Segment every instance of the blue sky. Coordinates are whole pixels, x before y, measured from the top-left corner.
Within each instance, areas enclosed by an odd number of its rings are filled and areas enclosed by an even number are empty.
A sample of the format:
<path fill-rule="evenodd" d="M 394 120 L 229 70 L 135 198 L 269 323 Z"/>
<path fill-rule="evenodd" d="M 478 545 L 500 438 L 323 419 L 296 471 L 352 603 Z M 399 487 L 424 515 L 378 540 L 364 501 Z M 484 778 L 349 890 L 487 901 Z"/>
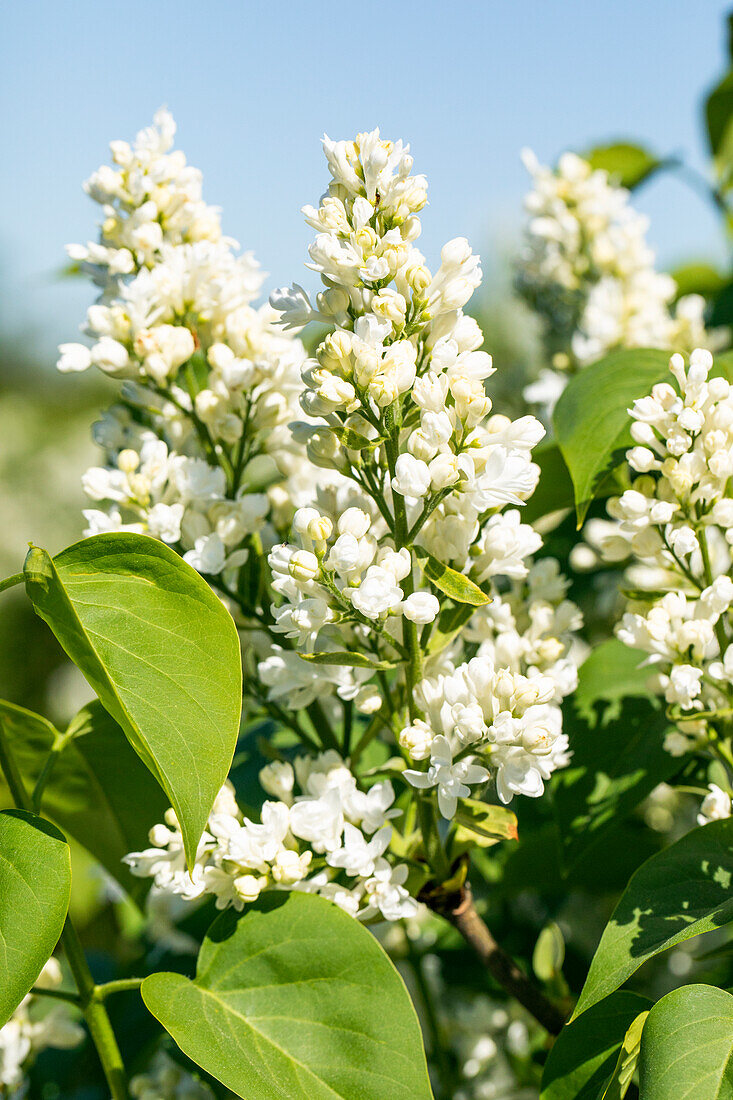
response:
<path fill-rule="evenodd" d="M 169 105 L 179 124 L 178 144 L 204 173 L 206 199 L 223 207 L 225 230 L 257 253 L 273 284 L 309 279 L 302 266 L 312 232 L 302 221 L 299 207 L 318 198 L 328 180 L 318 141 L 324 130 L 337 139 L 379 124 L 384 135 L 410 141 L 417 171 L 428 174 L 430 205 L 424 213 L 423 249 L 432 262 L 445 238 L 468 235 L 489 269 L 496 256 L 508 253 L 518 234 L 526 179 L 518 155 L 525 144 L 550 161 L 564 148 L 582 149 L 600 139 L 637 136 L 659 152 L 682 151 L 698 166 L 705 164 L 699 101 L 724 66 L 724 16 L 731 4 L 717 0 L 503 0 L 348 4 L 331 0 L 260 2 L 129 0 L 123 5 L 29 0 L 2 8 L 0 30 L 5 47 L 2 73 L 5 107 L 0 124 L 5 165 L 0 180 L 0 323 L 4 331 L 27 332 L 46 356 L 58 340 L 72 339 L 92 294 L 87 285 L 55 280 L 67 242 L 93 237 L 96 209 L 81 191 L 81 181 L 105 158 L 111 138 L 131 138 L 161 104 Z M 721 253 L 715 215 L 678 181 L 670 179 L 646 188 L 638 203 L 652 218 L 651 238 L 663 263 Z"/>

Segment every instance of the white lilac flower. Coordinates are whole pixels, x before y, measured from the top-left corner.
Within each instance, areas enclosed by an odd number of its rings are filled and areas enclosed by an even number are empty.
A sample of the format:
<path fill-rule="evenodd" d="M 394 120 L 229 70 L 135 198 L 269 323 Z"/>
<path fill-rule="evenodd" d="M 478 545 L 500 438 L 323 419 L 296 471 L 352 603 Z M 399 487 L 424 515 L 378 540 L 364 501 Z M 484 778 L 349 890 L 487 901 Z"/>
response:
<path fill-rule="evenodd" d="M 704 299 L 697 295 L 684 296 L 673 305 L 678 290 L 672 277 L 655 271 L 655 256 L 647 241 L 648 220 L 631 206 L 629 192 L 616 184 L 605 170 L 593 169 L 587 161 L 573 153 L 562 154 L 555 169 L 541 166 L 532 152 L 525 151 L 522 159 L 532 178 L 532 188 L 524 200 L 528 218 L 517 283 L 521 294 L 542 319 L 547 349 L 554 369 L 541 372 L 540 380 L 526 389 L 525 399 L 539 404 L 549 416 L 567 378 L 567 371 L 581 368 L 617 347 L 657 347 L 688 352 L 697 346 L 714 346 L 704 327 Z"/>
<path fill-rule="evenodd" d="M 450 819 L 455 816 L 458 799 L 467 797 L 471 794 L 470 785 L 485 782 L 489 777 L 489 773 L 484 767 L 475 764 L 468 758 L 454 763 L 450 745 L 446 737 L 439 735 L 434 738 L 431 746 L 430 763 L 427 773 L 409 769 L 404 772 L 405 777 L 411 785 L 422 790 L 437 787 L 439 809 L 444 818 Z"/>
<path fill-rule="evenodd" d="M 626 454 L 633 476 L 631 488 L 607 504 L 614 524 L 602 529 L 597 548 L 601 555 L 615 562 L 630 558 L 629 575 L 634 591 L 616 633 L 625 644 L 646 652 L 656 690 L 662 693 L 680 730 L 666 737 L 665 746 L 675 756 L 707 743 L 715 753 L 719 734 L 726 737 L 724 729 L 733 699 L 730 686 L 733 669 L 733 557 L 731 479 L 733 472 L 733 389 L 725 378 L 711 376 L 714 361 L 708 350 L 694 350 L 687 365 L 677 353 L 670 360 L 672 383 L 658 383 L 647 396 L 640 396 L 631 409 L 633 446 Z M 715 816 L 717 792 L 708 796 L 702 817 Z"/>

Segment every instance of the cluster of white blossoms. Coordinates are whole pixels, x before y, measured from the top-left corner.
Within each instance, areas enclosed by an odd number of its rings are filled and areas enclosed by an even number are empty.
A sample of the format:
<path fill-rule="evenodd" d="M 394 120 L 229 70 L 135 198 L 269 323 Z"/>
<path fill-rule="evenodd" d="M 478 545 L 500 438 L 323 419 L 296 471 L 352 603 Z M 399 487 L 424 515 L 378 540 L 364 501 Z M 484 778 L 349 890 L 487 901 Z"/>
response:
<path fill-rule="evenodd" d="M 42 1012 L 37 1011 L 39 998 L 29 993 L 0 1031 L 0 1095 L 7 1096 L 11 1100 L 19 1099 L 25 1094 L 24 1077 L 25 1069 L 37 1054 L 50 1047 L 61 1049 L 73 1048 L 82 1042 L 84 1035 L 82 1027 L 71 1018 L 68 1009 L 57 1003 Z M 53 989 L 61 984 L 62 974 L 58 961 L 52 956 L 45 965 L 34 985 L 41 989 Z"/>
<path fill-rule="evenodd" d="M 567 583 L 554 559 L 543 559 L 531 566 L 525 580 L 515 580 L 509 591 L 495 597 L 492 603 L 474 613 L 465 630 L 465 639 L 475 650 L 475 656 L 461 664 L 454 664 L 450 649 L 438 675 L 423 680 L 417 687 L 416 696 L 424 716 L 400 731 L 400 745 L 416 760 L 429 759 L 428 772 L 409 770 L 404 773 L 411 784 L 422 789 L 436 788 L 441 813 L 448 819 L 455 814 L 457 798 L 468 796 L 470 784 L 483 782 L 489 775 L 485 768 L 467 762 L 466 752 L 478 753 L 494 774 L 498 797 L 506 804 L 516 794 L 539 797 L 551 772 L 569 762 L 568 738 L 562 731 L 561 701 L 576 688 L 578 654 L 572 635 L 583 624 L 578 607 L 565 598 Z"/>
<path fill-rule="evenodd" d="M 215 1095 L 209 1086 L 197 1079 L 180 1066 L 163 1051 L 158 1051 L 150 1065 L 144 1073 L 135 1075 L 130 1081 L 129 1090 L 134 1100 L 215 1100 Z"/>
<path fill-rule="evenodd" d="M 260 771 L 261 786 L 276 799 L 263 802 L 260 823 L 242 817 L 229 782 L 220 791 L 199 845 L 195 865 L 190 875 L 186 867 L 181 835 L 174 812 L 169 809 L 165 823 L 151 828 L 149 849 L 124 857 L 134 875 L 153 878 L 155 889 L 193 901 L 212 894 L 217 908 L 235 907 L 238 911 L 266 890 L 297 890 L 321 894 L 363 921 L 372 918 L 391 921 L 416 915 L 417 905 L 404 886 L 408 873 L 407 865 L 390 863 L 385 857 L 393 836 L 390 821 L 402 812 L 392 807 L 396 795 L 388 779 L 362 791 L 345 761 L 333 750 L 313 756 L 298 756 L 293 763 L 274 761 Z"/>
<path fill-rule="evenodd" d="M 538 796 L 548 775 L 568 758 L 558 702 L 574 685 L 574 663 L 566 658 L 567 642 L 550 632 L 560 625 L 563 636 L 579 616 L 540 602 L 518 632 L 510 598 L 501 596 L 511 582 L 521 588 L 541 539 L 518 510 L 535 489 L 539 472 L 530 453 L 545 431 L 533 416 L 514 421 L 493 412 L 484 384 L 494 371 L 478 325 L 462 311 L 481 279 L 479 260 L 462 237 L 443 246 L 438 274 L 431 274 L 415 244 L 421 230 L 417 214 L 426 202 L 426 180 L 411 176 L 412 158 L 402 143 L 385 142 L 376 130 L 351 141 L 323 141 L 332 179 L 318 209 L 305 207 L 306 220 L 318 231 L 309 255 L 325 286 L 314 304 L 298 284 L 270 296 L 286 327 L 297 327 L 314 318 L 332 326 L 303 370 L 302 409 L 321 423 L 296 428 L 314 462 L 338 471 L 355 486 L 349 508 L 330 511 L 319 497 L 295 514 L 292 542 L 272 548 L 269 560 L 280 602 L 272 607 L 276 628 L 310 659 L 336 666 L 344 651 L 362 650 L 384 665 L 405 662 L 410 666 L 405 699 L 411 723 L 401 723 L 397 739 L 408 761 L 426 761 L 426 770 L 409 769 L 404 775 L 415 788 L 434 789 L 443 816 L 453 817 L 458 799 L 490 777 L 485 763 L 493 769 L 503 801 L 517 792 Z M 462 594 L 470 606 L 493 598 L 489 612 L 478 611 L 458 642 L 441 653 L 428 643 L 441 613 L 466 607 Z M 374 679 L 357 689 L 356 706 L 367 714 L 391 703 Z M 462 663 L 468 638 L 475 652 Z"/>
<path fill-rule="evenodd" d="M 96 426 L 95 435 L 106 454 L 105 465 L 88 470 L 83 487 L 96 506 L 86 511 L 87 534 L 113 530 L 143 531 L 176 547 L 197 570 L 212 576 L 235 571 L 246 558 L 245 540 L 258 532 L 272 505 L 265 494 L 251 491 L 253 463 L 267 454 L 279 464 L 281 475 L 296 474 L 307 461 L 295 446 L 287 425 L 297 411 L 303 346 L 274 325 L 275 314 L 268 305 L 257 309 L 251 304 L 261 292 L 262 276 L 251 254 L 239 255 L 237 242 L 222 235 L 218 210 L 201 200 L 201 172 L 187 165 L 183 153 L 171 150 L 176 126 L 168 111 L 160 110 L 152 127 L 139 132 L 134 145 L 112 142 L 113 167 L 103 166 L 87 181 L 86 190 L 104 209 L 99 241 L 69 248 L 70 257 L 89 272 L 102 294 L 89 310 L 83 329 L 93 344 L 62 344 L 59 370 L 78 371 L 93 366 L 123 382 L 121 398 Z"/>
<path fill-rule="evenodd" d="M 608 561 L 623 561 L 631 554 L 636 562 L 633 575 L 639 585 L 616 632 L 628 646 L 648 652 L 647 663 L 654 669 L 657 688 L 663 694 L 679 730 L 667 736 L 667 748 L 678 756 L 696 745 L 709 747 L 731 767 L 729 744 L 733 703 L 733 498 L 730 487 L 733 474 L 733 388 L 726 379 L 715 375 L 712 354 L 700 348 L 691 354 L 688 367 L 680 354 L 673 355 L 669 365 L 676 385 L 664 382 L 653 387 L 651 394 L 636 401 L 631 411 L 634 447 L 627 452 L 627 461 L 636 475 L 630 489 L 608 503 L 608 510 L 615 523 L 605 531 L 598 548 Z M 730 795 L 718 787 L 711 789 L 702 810 L 705 820 L 730 814 Z"/>
<path fill-rule="evenodd" d="M 647 242 L 648 220 L 630 205 L 628 190 L 615 185 L 605 170 L 593 169 L 587 161 L 571 152 L 561 155 L 556 170 L 540 165 L 533 153 L 526 150 L 522 157 L 534 183 L 524 202 L 529 217 L 518 279 L 519 291 L 542 319 L 553 370 L 545 370 L 525 394 L 528 400 L 551 406 L 564 388 L 565 372 L 582 367 L 617 347 L 657 347 L 686 352 L 709 343 L 703 322 L 704 299 L 698 295 L 687 295 L 675 302 L 677 287 L 673 277 L 656 271 L 654 254 Z"/>
<path fill-rule="evenodd" d="M 153 878 L 152 911 L 166 937 L 177 934 L 165 899 L 193 903 L 207 895 L 240 909 L 266 889 L 317 890 L 360 918 L 395 920 L 417 911 L 407 887 L 408 865 L 391 851 L 395 793 L 390 781 L 360 775 L 359 756 L 373 738 L 388 742 L 402 755 L 390 769 L 408 822 L 410 852 L 422 860 L 416 810 L 453 817 L 459 801 L 494 779 L 503 802 L 517 792 L 537 797 L 550 773 L 568 760 L 559 704 L 576 683 L 572 633 L 580 621 L 554 561 L 531 562 L 542 540 L 520 514 L 540 475 L 531 453 L 545 430 L 532 415 L 514 421 L 494 413 L 484 384 L 494 371 L 478 325 L 462 311 L 481 279 L 480 262 L 463 238 L 447 243 L 434 276 L 415 246 L 427 190 L 405 146 L 364 133 L 354 142 L 323 142 L 332 179 L 319 207 L 304 211 L 318 233 L 309 255 L 325 286 L 313 303 L 299 286 L 275 292 L 264 312 L 249 305 L 261 282 L 248 256 L 237 260 L 232 242 L 220 236 L 218 215 L 200 201 L 200 180 L 170 148 L 173 124 L 166 113 L 130 147 L 113 144 L 114 169 L 103 169 L 88 188 L 106 207 L 100 245 L 72 254 L 93 268 L 104 293 L 87 320 L 97 345 L 62 348 L 62 370 L 94 364 L 126 379 L 120 400 L 95 427 L 108 461 L 84 475 L 85 491 L 102 506 L 86 512 L 90 532 L 133 529 L 164 540 L 211 581 L 247 633 L 245 689 L 254 705 L 297 734 L 308 755 L 268 767 L 261 778 L 268 794 L 258 822 L 243 818 L 228 787 L 223 790 L 210 817 L 192 876 L 186 870 L 180 833 L 173 812 L 150 833 L 151 848 L 126 857 L 135 874 Z M 314 319 L 329 326 L 311 360 L 290 332 Z M 266 483 L 275 458 L 280 483 Z"/>

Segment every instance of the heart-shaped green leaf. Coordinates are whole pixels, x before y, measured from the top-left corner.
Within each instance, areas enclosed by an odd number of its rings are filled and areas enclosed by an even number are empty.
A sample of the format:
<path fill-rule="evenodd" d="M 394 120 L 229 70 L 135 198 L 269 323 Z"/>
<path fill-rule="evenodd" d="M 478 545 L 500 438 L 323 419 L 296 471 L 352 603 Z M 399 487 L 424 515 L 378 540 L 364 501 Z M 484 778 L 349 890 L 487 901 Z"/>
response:
<path fill-rule="evenodd" d="M 667 848 L 648 859 L 633 875 L 602 935 L 574 1014 L 575 1018 L 619 987 L 647 960 L 660 952 L 694 936 L 713 930 L 733 919 L 733 819 L 724 819 L 695 829 Z"/>
<path fill-rule="evenodd" d="M 26 588 L 38 614 L 45 620 L 166 793 L 180 821 L 187 859 L 191 865 L 215 796 L 227 775 L 237 738 L 241 708 L 241 664 L 238 636 L 232 619 L 203 579 L 170 548 L 146 535 L 102 534 L 75 544 L 53 559 L 43 550 L 32 548 L 25 562 Z"/>
<path fill-rule="evenodd" d="M 0 1028 L 4 1025 L 33 985 L 57 944 L 67 914 L 71 885 L 70 851 L 64 838 L 55 827 L 32 814 L 17 810 L 0 811 Z"/>
<path fill-rule="evenodd" d="M 733 996 L 724 990 L 704 985 L 688 985 L 673 991 L 661 999 L 651 1010 L 644 1026 L 641 1042 L 640 1071 L 640 1095 L 646 1100 L 729 1100 L 733 1097 Z"/>
<path fill-rule="evenodd" d="M 41 716 L 0 699 L 0 720 L 28 792 L 33 790 L 44 763 L 55 744 L 60 748 L 44 790 L 42 811 L 87 849 L 132 896 L 144 892 L 145 882 L 132 876 L 122 860 L 127 853 L 146 847 L 149 828 L 161 819 L 169 805 L 168 798 L 129 744 L 120 727 L 96 700 L 76 714 L 66 732 L 62 733 Z"/>
<path fill-rule="evenodd" d="M 431 1093 L 417 1017 L 401 978 L 375 939 L 363 926 L 325 899 L 313 895 L 269 893 L 239 915 L 229 910 L 213 923 L 201 948 L 195 981 L 173 973 L 152 974 L 141 985 L 144 1003 L 189 1057 L 243 1100 L 372 1100 L 431 1100 Z"/>

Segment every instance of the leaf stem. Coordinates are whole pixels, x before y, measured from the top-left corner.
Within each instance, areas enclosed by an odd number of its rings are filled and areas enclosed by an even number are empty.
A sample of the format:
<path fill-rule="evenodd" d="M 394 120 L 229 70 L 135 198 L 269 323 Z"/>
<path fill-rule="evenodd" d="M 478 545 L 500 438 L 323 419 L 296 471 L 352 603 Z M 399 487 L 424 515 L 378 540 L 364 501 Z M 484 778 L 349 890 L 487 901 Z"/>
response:
<path fill-rule="evenodd" d="M 40 814 L 43 794 L 46 786 L 49 780 L 59 752 L 56 748 L 52 748 L 46 758 L 33 790 L 31 797 L 32 809 L 34 813 Z"/>
<path fill-rule="evenodd" d="M 24 581 L 25 577 L 22 571 L 0 581 L 0 592 L 20 584 Z"/>
<path fill-rule="evenodd" d="M 29 992 L 35 996 L 40 996 L 59 1000 L 79 1006 L 81 1005 L 81 999 L 79 995 L 70 991 L 55 989 L 50 989 L 34 986 Z"/>

